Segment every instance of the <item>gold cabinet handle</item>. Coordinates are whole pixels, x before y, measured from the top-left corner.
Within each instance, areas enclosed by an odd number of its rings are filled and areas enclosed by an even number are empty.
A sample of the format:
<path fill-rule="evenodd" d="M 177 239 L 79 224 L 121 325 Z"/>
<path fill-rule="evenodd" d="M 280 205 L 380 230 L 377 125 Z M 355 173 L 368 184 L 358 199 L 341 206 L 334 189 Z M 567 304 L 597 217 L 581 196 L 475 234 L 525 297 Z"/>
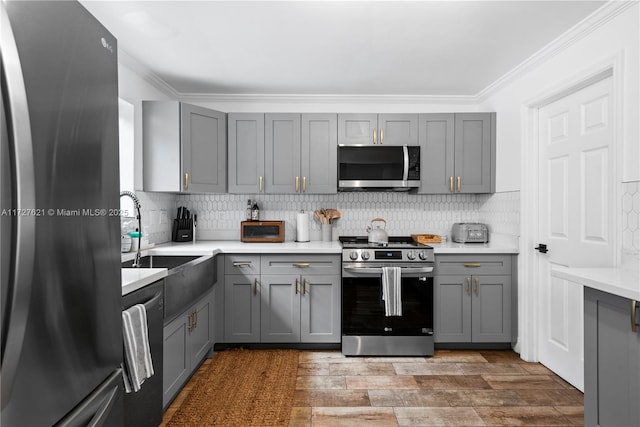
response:
<path fill-rule="evenodd" d="M 450 192 L 454 192 L 454 178 L 452 175 L 450 178 Z"/>
<path fill-rule="evenodd" d="M 375 127 L 373 130 L 373 144 L 376 144 L 377 142 L 377 131 Z"/>
<path fill-rule="evenodd" d="M 262 192 L 263 190 L 263 176 L 259 176 L 259 192 Z"/>
<path fill-rule="evenodd" d="M 193 312 L 190 312 L 188 316 L 188 330 L 190 333 L 193 329 Z"/>
<path fill-rule="evenodd" d="M 303 279 L 303 292 L 302 290 L 303 295 L 306 295 L 307 291 L 306 286 L 306 279 L 307 278 Z"/>
<path fill-rule="evenodd" d="M 298 295 L 299 291 L 299 282 L 298 278 L 296 278 L 295 283 L 295 294 Z"/>
<path fill-rule="evenodd" d="M 634 334 L 635 333 L 637 332 L 636 315 L 636 307 L 638 303 L 637 301 L 633 300 L 631 300 L 631 330 Z"/>
<path fill-rule="evenodd" d="M 476 296 L 479 296 L 479 278 L 477 277 L 475 277 L 475 292 Z"/>
<path fill-rule="evenodd" d="M 303 193 L 306 192 L 306 186 L 307 188 L 306 181 L 307 180 L 306 176 L 303 176 L 302 181 L 302 189 Z"/>
<path fill-rule="evenodd" d="M 461 192 L 461 178 L 459 175 L 457 178 L 457 191 L 460 192 Z"/>
<path fill-rule="evenodd" d="M 236 262 L 233 262 L 233 266 L 236 267 L 242 268 L 245 267 L 250 267 L 252 266 L 252 262 L 250 261 L 240 261 Z"/>
<path fill-rule="evenodd" d="M 380 144 L 383 144 L 384 136 L 384 131 L 381 127 L 379 131 L 380 133 Z"/>
<path fill-rule="evenodd" d="M 310 264 L 308 263 L 294 263 L 292 264 L 294 267 L 305 268 L 310 267 Z"/>
<path fill-rule="evenodd" d="M 295 179 L 295 191 L 296 193 L 299 192 L 299 176 L 296 176 Z"/>
<path fill-rule="evenodd" d="M 254 287 L 253 292 L 254 296 L 257 295 L 258 289 L 258 283 L 257 278 L 254 278 Z"/>
<path fill-rule="evenodd" d="M 189 184 L 189 175 L 186 171 L 185 173 L 185 190 L 188 190 Z"/>
<path fill-rule="evenodd" d="M 195 317 L 194 325 L 194 329 L 197 329 L 198 321 L 198 312 L 196 308 L 194 311 L 194 319 Z"/>
<path fill-rule="evenodd" d="M 466 290 L 467 295 L 471 296 L 471 277 L 467 277 L 466 280 L 467 283 Z"/>
<path fill-rule="evenodd" d="M 481 267 L 481 264 L 479 263 L 464 263 L 463 266 L 466 267 Z"/>

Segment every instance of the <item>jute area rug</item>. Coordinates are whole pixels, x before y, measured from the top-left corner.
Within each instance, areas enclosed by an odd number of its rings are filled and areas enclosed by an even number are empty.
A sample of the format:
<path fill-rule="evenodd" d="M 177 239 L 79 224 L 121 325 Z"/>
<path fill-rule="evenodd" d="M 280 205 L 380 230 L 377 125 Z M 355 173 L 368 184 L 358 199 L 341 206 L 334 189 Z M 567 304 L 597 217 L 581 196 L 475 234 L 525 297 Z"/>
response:
<path fill-rule="evenodd" d="M 191 391 L 180 407 L 166 425 L 171 427 L 186 426 L 285 426 L 289 422 L 297 376 L 298 358 L 298 350 L 253 350 L 240 349 L 216 352 L 207 370 L 198 378 Z"/>

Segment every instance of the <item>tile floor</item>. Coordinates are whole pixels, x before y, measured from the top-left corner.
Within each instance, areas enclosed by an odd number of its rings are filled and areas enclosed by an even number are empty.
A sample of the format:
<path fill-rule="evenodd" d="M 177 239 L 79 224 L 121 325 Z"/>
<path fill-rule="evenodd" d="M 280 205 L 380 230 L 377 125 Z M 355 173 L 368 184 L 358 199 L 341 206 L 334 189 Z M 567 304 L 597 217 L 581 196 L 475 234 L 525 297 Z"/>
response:
<path fill-rule="evenodd" d="M 583 425 L 583 394 L 538 363 L 527 363 L 510 351 L 477 351 L 437 350 L 434 357 L 345 357 L 338 351 L 304 351 L 300 353 L 298 373 L 290 426 L 521 426 L 570 426 Z M 167 422 L 189 392 L 192 380 L 165 413 L 163 422 Z"/>

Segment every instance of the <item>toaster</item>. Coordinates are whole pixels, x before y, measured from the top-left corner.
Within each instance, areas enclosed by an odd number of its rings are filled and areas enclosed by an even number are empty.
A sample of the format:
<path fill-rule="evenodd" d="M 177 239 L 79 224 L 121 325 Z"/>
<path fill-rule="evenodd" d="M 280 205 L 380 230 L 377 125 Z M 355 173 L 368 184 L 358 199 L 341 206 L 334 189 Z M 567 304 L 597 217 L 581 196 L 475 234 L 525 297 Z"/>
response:
<path fill-rule="evenodd" d="M 460 243 L 487 243 L 489 240 L 489 231 L 486 224 L 478 223 L 455 223 L 452 228 L 452 241 Z"/>

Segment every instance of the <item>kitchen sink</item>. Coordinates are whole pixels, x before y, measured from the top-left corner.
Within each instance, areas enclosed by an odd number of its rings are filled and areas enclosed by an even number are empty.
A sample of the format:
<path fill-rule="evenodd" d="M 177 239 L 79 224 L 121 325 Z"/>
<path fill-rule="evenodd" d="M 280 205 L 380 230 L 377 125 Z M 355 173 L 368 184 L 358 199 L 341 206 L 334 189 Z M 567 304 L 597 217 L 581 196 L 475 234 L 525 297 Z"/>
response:
<path fill-rule="evenodd" d="M 147 255 L 141 258 L 141 268 L 168 268 L 168 274 L 164 281 L 164 321 L 165 325 L 180 314 L 191 304 L 210 289 L 214 285 L 217 275 L 217 268 L 216 257 L 210 255 L 202 256 Z M 122 268 L 132 268 L 133 260 L 121 263 Z"/>
<path fill-rule="evenodd" d="M 167 268 L 170 272 L 186 264 L 191 263 L 201 257 L 202 256 L 181 256 L 159 255 L 149 255 L 141 257 L 140 262 L 140 268 Z M 121 263 L 121 268 L 136 268 L 131 265 L 135 261 L 132 260 Z"/>

